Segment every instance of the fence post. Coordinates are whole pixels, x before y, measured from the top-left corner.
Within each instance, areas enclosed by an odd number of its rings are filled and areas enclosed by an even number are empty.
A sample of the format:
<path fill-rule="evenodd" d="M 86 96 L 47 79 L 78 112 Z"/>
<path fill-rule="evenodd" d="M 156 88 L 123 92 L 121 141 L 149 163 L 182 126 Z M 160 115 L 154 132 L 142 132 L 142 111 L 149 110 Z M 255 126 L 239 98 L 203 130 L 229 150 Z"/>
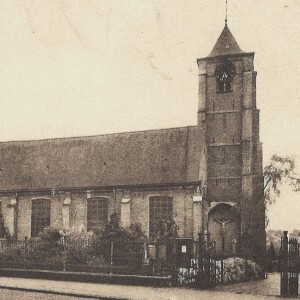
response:
<path fill-rule="evenodd" d="M 143 248 L 143 275 L 147 275 L 148 259 L 147 243 L 145 242 L 144 241 Z"/>
<path fill-rule="evenodd" d="M 26 269 L 26 265 L 28 252 L 28 238 L 26 235 L 24 242 L 24 264 L 23 269 Z"/>
<path fill-rule="evenodd" d="M 221 283 L 225 282 L 224 281 L 224 261 L 223 252 L 222 250 L 221 259 Z"/>
<path fill-rule="evenodd" d="M 112 270 L 113 264 L 113 257 L 114 243 L 112 239 L 111 244 L 111 251 L 110 255 L 111 259 L 110 264 L 110 274 L 113 274 Z"/>
<path fill-rule="evenodd" d="M 65 273 L 66 269 L 66 237 L 64 234 L 63 239 L 63 270 Z"/>

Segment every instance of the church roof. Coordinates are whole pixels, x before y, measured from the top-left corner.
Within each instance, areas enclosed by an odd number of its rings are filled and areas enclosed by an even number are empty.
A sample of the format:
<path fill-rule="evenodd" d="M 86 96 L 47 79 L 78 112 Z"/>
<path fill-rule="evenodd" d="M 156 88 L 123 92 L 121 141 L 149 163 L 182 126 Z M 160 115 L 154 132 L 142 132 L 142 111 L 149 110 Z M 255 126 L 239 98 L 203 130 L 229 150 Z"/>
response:
<path fill-rule="evenodd" d="M 226 23 L 225 26 L 214 47 L 213 48 L 212 52 L 210 53 L 209 57 L 221 56 L 228 55 L 239 54 L 244 53 L 240 48 L 231 32 L 228 27 Z"/>
<path fill-rule="evenodd" d="M 46 189 L 125 186 L 136 185 L 147 185 L 185 183 L 199 181 L 200 150 L 202 142 L 200 128 L 196 127 L 186 127 L 156 130 L 83 137 L 29 141 L 4 142 L 0 143 L 0 191 L 19 190 L 31 190 Z"/>

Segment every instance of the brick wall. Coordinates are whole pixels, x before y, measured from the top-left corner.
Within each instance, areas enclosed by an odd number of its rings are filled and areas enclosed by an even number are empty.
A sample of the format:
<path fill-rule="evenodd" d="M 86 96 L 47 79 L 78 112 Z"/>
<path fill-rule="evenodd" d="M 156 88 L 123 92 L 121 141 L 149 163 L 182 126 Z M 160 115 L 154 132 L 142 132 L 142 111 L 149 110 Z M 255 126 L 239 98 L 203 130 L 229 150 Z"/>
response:
<path fill-rule="evenodd" d="M 131 192 L 131 223 L 140 223 L 144 231 L 149 235 L 149 196 L 173 196 L 173 212 L 176 222 L 179 227 L 179 235 L 183 237 L 193 237 L 193 189 L 168 189 L 166 190 L 137 190 Z"/>
<path fill-rule="evenodd" d="M 59 229 L 63 229 L 63 209 L 66 208 L 65 200 L 68 196 L 72 201 L 68 204 L 69 218 L 69 228 L 79 231 L 86 228 L 87 224 L 87 198 L 90 197 L 94 198 L 99 196 L 108 198 L 108 221 L 111 214 L 116 211 L 120 218 L 121 211 L 122 199 L 129 198 L 130 214 L 127 216 L 130 217 L 129 224 L 140 223 L 144 231 L 149 234 L 149 196 L 173 196 L 173 210 L 176 221 L 179 227 L 179 232 L 180 236 L 189 237 L 193 236 L 194 225 L 193 220 L 194 212 L 193 203 L 194 187 L 189 188 L 151 189 L 138 189 L 126 190 L 96 191 L 88 192 L 84 190 L 79 192 L 77 191 L 65 193 L 61 192 L 54 195 L 38 193 L 27 193 L 19 194 L 17 198 L 17 202 L 15 206 L 10 206 L 10 202 L 14 195 L 8 196 L 0 196 L 5 225 L 13 236 L 15 232 L 15 225 L 17 225 L 17 238 L 20 239 L 31 236 L 31 200 L 43 198 L 51 199 L 50 226 Z M 201 223 L 200 212 L 201 205 L 198 203 L 199 209 L 195 212 L 197 227 Z"/>

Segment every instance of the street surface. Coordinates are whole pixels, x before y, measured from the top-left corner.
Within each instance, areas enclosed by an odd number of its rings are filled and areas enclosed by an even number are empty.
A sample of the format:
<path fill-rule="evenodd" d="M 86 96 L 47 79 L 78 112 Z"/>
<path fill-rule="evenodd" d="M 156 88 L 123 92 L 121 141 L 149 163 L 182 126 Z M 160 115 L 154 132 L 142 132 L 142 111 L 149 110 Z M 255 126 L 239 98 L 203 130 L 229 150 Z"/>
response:
<path fill-rule="evenodd" d="M 246 282 L 247 283 L 241 283 L 226 285 L 221 285 L 217 286 L 215 290 L 217 291 L 228 292 L 232 292 L 244 294 L 258 295 L 262 295 L 266 296 L 270 295 L 275 296 L 275 295 L 279 296 L 280 294 L 280 277 L 279 273 L 272 273 L 274 274 L 269 274 L 267 279 L 263 280 Z"/>
<path fill-rule="evenodd" d="M 251 299 L 279 299 L 280 278 L 279 274 L 270 274 L 267 279 L 258 281 L 228 285 L 220 285 L 212 290 L 198 290 L 189 288 L 165 287 L 160 288 L 139 286 L 121 285 L 103 284 L 72 282 L 47 280 L 18 278 L 0 277 L 0 300 L 20 300 L 38 299 L 49 300 L 56 300 L 95 299 L 119 299 L 142 300 L 193 300 L 206 299 L 215 300 L 223 299 L 227 300 L 242 299 L 242 300 Z M 11 289 L 22 289 L 22 291 L 18 290 Z"/>
<path fill-rule="evenodd" d="M 0 300 L 86 300 L 89 298 L 76 297 L 59 295 L 36 292 L 28 292 L 5 289 L 0 289 Z M 97 298 L 100 299 L 102 298 Z"/>
<path fill-rule="evenodd" d="M 247 283 L 242 283 L 227 285 L 220 285 L 216 287 L 215 291 L 219 291 L 233 293 L 237 293 L 245 295 L 247 294 L 251 295 L 266 296 L 279 296 L 280 294 L 280 273 L 271 273 L 270 275 L 269 273 L 267 279 L 263 280 L 246 282 Z M 299 278 L 299 289 L 300 287 L 300 276 Z"/>

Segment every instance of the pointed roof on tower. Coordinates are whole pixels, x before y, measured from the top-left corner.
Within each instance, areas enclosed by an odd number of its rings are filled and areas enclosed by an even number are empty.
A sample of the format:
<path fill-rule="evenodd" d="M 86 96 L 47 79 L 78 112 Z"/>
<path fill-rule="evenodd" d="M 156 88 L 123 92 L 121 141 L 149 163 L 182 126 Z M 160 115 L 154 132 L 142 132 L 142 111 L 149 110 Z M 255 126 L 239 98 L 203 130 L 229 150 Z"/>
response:
<path fill-rule="evenodd" d="M 225 22 L 225 26 L 214 47 L 212 51 L 208 57 L 214 57 L 218 56 L 231 55 L 244 53 L 245 52 L 241 50 L 234 37 L 229 29 L 227 25 L 227 22 Z"/>

